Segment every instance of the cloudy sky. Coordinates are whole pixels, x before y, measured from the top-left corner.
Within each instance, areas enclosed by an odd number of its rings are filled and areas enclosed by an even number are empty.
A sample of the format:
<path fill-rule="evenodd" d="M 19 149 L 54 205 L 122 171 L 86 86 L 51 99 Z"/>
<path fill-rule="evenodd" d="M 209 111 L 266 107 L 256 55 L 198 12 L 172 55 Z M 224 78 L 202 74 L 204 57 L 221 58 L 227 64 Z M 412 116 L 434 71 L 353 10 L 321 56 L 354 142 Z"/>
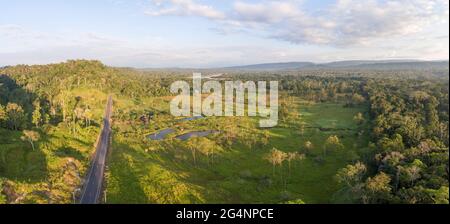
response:
<path fill-rule="evenodd" d="M 324 62 L 340 60 L 371 59 L 402 59 L 447 60 L 449 56 L 449 5 L 448 0 L 304 0 L 69 0 L 59 0 L 0 0 L 0 65 L 29 64 L 39 64 L 63 61 L 69 59 L 98 59 L 109 65 L 118 66 L 149 67 L 210 67 L 272 62 L 303 61 Z"/>

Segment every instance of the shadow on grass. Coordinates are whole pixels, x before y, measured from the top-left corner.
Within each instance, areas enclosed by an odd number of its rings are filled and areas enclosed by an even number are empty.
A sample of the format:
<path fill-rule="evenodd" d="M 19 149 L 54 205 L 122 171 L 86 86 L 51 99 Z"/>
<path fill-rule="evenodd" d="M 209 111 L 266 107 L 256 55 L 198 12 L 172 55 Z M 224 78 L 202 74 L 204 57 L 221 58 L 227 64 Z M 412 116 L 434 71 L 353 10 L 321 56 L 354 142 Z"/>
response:
<path fill-rule="evenodd" d="M 115 185 L 113 191 L 107 191 L 107 203 L 119 203 L 140 204 L 153 203 L 147 200 L 148 198 L 140 184 L 139 178 L 136 172 L 130 164 L 123 151 L 135 151 L 127 145 L 115 142 L 113 145 L 115 149 L 111 156 L 111 161 L 114 161 L 114 164 L 110 166 L 110 177 L 108 185 Z"/>
<path fill-rule="evenodd" d="M 167 144 L 174 144 L 171 146 L 166 146 L 164 150 L 152 152 L 149 154 L 142 152 L 136 152 L 148 159 L 146 162 L 153 163 L 171 174 L 175 175 L 177 182 L 185 184 L 191 188 L 190 192 L 184 195 L 184 200 L 189 201 L 184 203 L 190 203 L 194 204 L 199 203 L 242 203 L 243 199 L 239 193 L 235 193 L 228 187 L 222 184 L 228 185 L 232 181 L 238 180 L 239 176 L 239 172 L 233 161 L 222 155 L 222 153 L 217 152 L 215 159 L 227 164 L 229 169 L 225 171 L 216 163 L 212 163 L 207 157 L 199 152 L 197 152 L 197 160 L 194 165 L 192 154 L 188 149 L 184 149 L 182 145 L 183 141 L 179 140 Z M 233 151 L 227 153 L 237 153 Z"/>
<path fill-rule="evenodd" d="M 115 142 L 111 161 L 115 163 L 111 165 L 110 172 L 111 176 L 108 185 L 108 203 L 135 203 L 139 204 L 146 203 L 201 203 L 203 200 L 189 190 L 185 191 L 185 185 L 192 185 L 195 189 L 204 188 L 193 180 L 197 178 L 185 174 L 193 172 L 192 167 L 188 168 L 175 163 L 168 157 L 159 157 L 160 153 L 148 154 L 129 146 L 129 145 Z"/>
<path fill-rule="evenodd" d="M 48 177 L 47 160 L 45 153 L 39 148 L 39 144 L 35 144 L 37 149 L 33 150 L 30 144 L 21 141 L 20 138 L 23 132 L 17 131 L 13 131 L 2 129 L 0 133 L 2 136 L 0 143 L 0 177 L 5 177 L 12 180 L 29 183 L 34 183 L 43 181 Z M 15 103 L 23 108 L 24 111 L 27 116 L 27 121 L 31 121 L 31 115 L 34 110 L 32 102 L 38 98 L 35 94 L 27 90 L 8 75 L 0 74 L 0 103 L 5 106 L 9 103 Z M 4 122 L 6 126 L 12 129 L 17 129 L 21 130 L 29 128 L 31 122 L 27 123 L 27 122 L 20 123 Z"/>
<path fill-rule="evenodd" d="M 47 161 L 46 156 L 40 149 L 38 144 L 36 149 L 32 151 L 31 145 L 24 143 L 18 143 L 12 145 L 4 146 L 1 153 L 2 158 L 0 161 L 0 175 L 9 179 L 21 182 L 32 183 L 36 183 L 41 182 L 46 180 L 48 176 Z"/>
<path fill-rule="evenodd" d="M 64 158 L 65 157 L 71 157 L 77 159 L 75 160 L 84 161 L 85 159 L 85 157 L 81 152 L 74 148 L 69 146 L 64 146 L 66 147 L 62 147 L 56 150 L 54 153 L 56 156 Z"/>

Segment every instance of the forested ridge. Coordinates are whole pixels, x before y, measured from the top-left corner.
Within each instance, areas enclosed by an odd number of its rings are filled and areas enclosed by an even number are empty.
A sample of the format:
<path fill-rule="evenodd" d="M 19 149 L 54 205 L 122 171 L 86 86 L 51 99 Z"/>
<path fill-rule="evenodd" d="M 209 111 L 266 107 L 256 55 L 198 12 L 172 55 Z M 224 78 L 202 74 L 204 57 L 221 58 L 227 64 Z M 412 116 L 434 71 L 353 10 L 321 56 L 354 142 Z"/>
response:
<path fill-rule="evenodd" d="M 448 69 L 426 69 L 385 70 L 381 69 L 338 70 L 323 70 L 249 73 L 231 72 L 223 75 L 225 79 L 248 80 L 280 80 L 281 107 L 280 111 L 281 127 L 303 134 L 305 126 L 299 122 L 288 122 L 298 117 L 290 100 L 295 97 L 312 104 L 331 103 L 342 105 L 346 108 L 367 108 L 367 113 L 355 113 L 354 120 L 359 126 L 357 136 L 368 135 L 369 143 L 365 145 L 357 144 L 355 150 L 358 155 L 351 158 L 345 166 L 337 171 L 333 177 L 339 188 L 329 200 L 336 203 L 449 203 L 449 153 L 448 146 L 449 92 Z M 115 115 L 117 122 L 129 126 L 122 136 L 133 136 L 127 132 L 141 133 L 151 125 L 159 125 L 156 115 L 168 116 L 163 110 L 145 106 L 146 99 L 153 97 L 161 104 L 160 97 L 170 97 L 169 86 L 173 81 L 181 78 L 188 79 L 191 74 L 185 72 L 143 71 L 125 68 L 111 68 L 97 61 L 76 60 L 58 64 L 29 66 L 23 65 L 0 68 L 0 193 L 0 203 L 71 203 L 75 192 L 80 185 L 93 149 L 107 95 L 112 94 L 116 96 L 117 104 Z M 323 145 L 324 155 L 314 155 L 320 170 L 325 156 L 330 157 L 329 151 L 344 147 L 340 142 L 340 135 L 332 135 L 326 140 L 330 145 Z M 296 141 L 302 156 L 308 157 L 307 149 L 315 147 L 310 142 Z M 268 145 L 267 140 L 258 138 L 249 147 L 253 150 Z M 228 130 L 223 132 L 223 139 L 236 139 L 240 145 L 239 135 L 230 135 Z M 282 174 L 283 164 L 289 167 L 291 174 L 291 161 L 284 163 L 279 163 Z M 323 132 L 333 129 L 339 133 L 333 124 L 331 128 L 320 127 Z M 264 182 L 273 182 L 275 178 L 263 177 Z M 221 148 L 225 149 L 227 144 L 217 141 Z M 189 143 L 192 151 L 196 143 Z"/>

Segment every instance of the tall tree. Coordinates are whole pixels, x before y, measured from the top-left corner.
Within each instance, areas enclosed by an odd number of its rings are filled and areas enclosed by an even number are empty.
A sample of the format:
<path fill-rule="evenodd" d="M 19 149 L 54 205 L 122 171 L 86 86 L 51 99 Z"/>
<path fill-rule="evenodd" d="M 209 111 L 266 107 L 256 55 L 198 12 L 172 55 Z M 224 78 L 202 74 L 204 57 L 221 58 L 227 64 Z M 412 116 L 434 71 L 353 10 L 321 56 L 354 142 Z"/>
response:
<path fill-rule="evenodd" d="M 354 93 L 352 97 L 352 104 L 361 104 L 365 102 L 365 98 L 361 95 L 357 93 Z"/>
<path fill-rule="evenodd" d="M 282 169 L 283 162 L 286 160 L 287 156 L 287 154 L 286 153 L 275 148 L 273 148 L 270 153 L 269 155 L 268 153 L 267 160 L 272 164 L 273 170 L 273 177 L 275 174 L 275 168 L 276 166 L 280 166 Z M 281 168 L 280 176 L 281 174 L 281 180 L 283 184 L 283 171 Z"/>
<path fill-rule="evenodd" d="M 83 120 L 81 121 L 85 120 L 84 114 L 85 110 L 84 109 L 80 107 L 76 107 L 74 110 L 74 123 L 76 123 L 81 120 Z"/>
<path fill-rule="evenodd" d="M 0 104 L 0 122 L 5 121 L 6 121 L 8 117 L 7 114 L 6 110 L 4 106 Z"/>
<path fill-rule="evenodd" d="M 84 114 L 85 122 L 86 126 L 90 126 L 91 125 L 91 121 L 93 116 L 92 112 L 89 107 L 87 107 L 84 112 Z"/>
<path fill-rule="evenodd" d="M 28 130 L 24 130 L 22 135 L 21 138 L 24 141 L 28 141 L 32 147 L 33 151 L 35 150 L 34 142 L 38 141 L 40 138 L 40 134 L 34 131 Z"/>
<path fill-rule="evenodd" d="M 439 132 L 439 119 L 437 109 L 438 102 L 435 97 L 434 98 L 433 96 L 428 99 L 426 104 L 425 107 L 426 129 L 428 136 L 432 136 Z"/>
<path fill-rule="evenodd" d="M 364 202 L 367 203 L 384 203 L 390 200 L 390 193 L 392 189 L 389 183 L 390 183 L 391 179 L 388 175 L 382 172 L 381 172 L 374 177 L 370 177 L 366 180 L 365 187 L 366 194 L 364 198 Z"/>
<path fill-rule="evenodd" d="M 314 147 L 313 143 L 310 141 L 306 141 L 304 144 L 305 153 L 307 154 L 311 153 L 311 152 Z"/>
<path fill-rule="evenodd" d="M 33 104 L 35 109 L 34 110 L 32 114 L 32 123 L 37 127 L 39 127 L 42 122 L 43 118 L 42 120 L 41 108 L 39 100 L 36 100 Z"/>
<path fill-rule="evenodd" d="M 328 151 L 340 150 L 341 149 L 344 147 L 342 143 L 340 141 L 339 137 L 335 135 L 328 137 L 324 145 L 324 155 L 326 155 Z"/>
<path fill-rule="evenodd" d="M 187 146 L 187 147 L 191 152 L 193 160 L 194 166 L 197 166 L 197 158 L 196 156 L 198 144 L 197 143 L 197 138 L 193 138 L 189 139 L 186 146 Z"/>
<path fill-rule="evenodd" d="M 359 125 L 363 124 L 365 119 L 364 120 L 363 114 L 359 112 L 359 113 L 356 114 L 353 118 L 354 121 Z"/>
<path fill-rule="evenodd" d="M 69 105 L 69 94 L 66 90 L 62 90 L 59 97 L 59 104 L 62 111 L 63 117 L 63 121 L 66 122 L 67 120 L 67 113 Z"/>
<path fill-rule="evenodd" d="M 8 117 L 8 120 L 9 128 L 13 130 L 18 130 L 22 128 L 25 122 L 25 113 L 21 106 L 17 104 L 13 103 L 8 103 L 6 108 L 6 112 Z"/>
<path fill-rule="evenodd" d="M 346 186 L 350 188 L 361 182 L 363 177 L 366 173 L 367 169 L 365 165 L 360 162 L 355 163 L 357 164 L 351 165 L 347 165 L 346 167 L 339 170 L 336 176 L 337 180 L 340 184 L 344 184 Z"/>
<path fill-rule="evenodd" d="M 286 156 L 286 160 L 288 161 L 288 174 L 290 178 L 291 174 L 291 163 L 294 161 L 298 160 L 302 160 L 306 157 L 305 156 L 304 154 L 300 154 L 297 152 L 288 152 Z"/>

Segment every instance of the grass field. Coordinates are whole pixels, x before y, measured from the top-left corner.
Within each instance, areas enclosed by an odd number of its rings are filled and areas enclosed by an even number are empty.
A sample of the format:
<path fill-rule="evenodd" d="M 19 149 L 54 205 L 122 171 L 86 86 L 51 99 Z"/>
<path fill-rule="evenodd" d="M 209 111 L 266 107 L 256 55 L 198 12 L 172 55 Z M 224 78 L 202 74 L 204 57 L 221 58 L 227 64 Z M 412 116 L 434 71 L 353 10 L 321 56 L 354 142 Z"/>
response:
<path fill-rule="evenodd" d="M 30 143 L 20 140 L 21 132 L 9 131 L 0 128 L 0 141 L 2 141 L 2 145 L 0 149 L 0 176 L 7 179 L 9 184 L 14 191 L 9 193 L 11 198 L 20 199 L 20 203 L 74 203 L 72 193 L 79 187 L 90 160 L 90 156 L 94 149 L 94 145 L 98 132 L 97 127 L 93 127 L 86 129 L 81 129 L 76 133 L 70 134 L 70 130 L 63 127 L 50 127 L 44 132 L 40 132 L 41 139 L 36 143 L 36 149 L 32 150 Z"/>
<path fill-rule="evenodd" d="M 367 144 L 367 136 L 357 134 L 365 126 L 358 126 L 352 117 L 359 112 L 366 112 L 366 108 L 362 107 L 345 108 L 342 104 L 323 103 L 313 104 L 299 101 L 295 108 L 300 111 L 300 119 L 268 130 L 269 140 L 268 144 L 262 145 L 248 143 L 247 139 L 258 139 L 265 131 L 256 127 L 256 119 L 248 118 L 210 118 L 178 124 L 171 126 L 170 117 L 165 116 L 145 127 L 125 128 L 116 130 L 113 139 L 113 147 L 108 170 L 107 203 L 286 203 L 290 202 L 321 203 L 332 202 L 332 197 L 338 188 L 334 178 L 337 170 L 358 159 L 358 154 Z M 304 151 L 303 146 L 306 141 L 311 141 L 314 147 L 304 160 L 292 162 L 290 172 L 287 163 L 276 167 L 273 174 L 272 165 L 264 158 L 273 147 L 285 152 Z M 224 133 L 185 142 L 172 139 L 177 135 L 192 130 L 227 130 L 233 128 L 239 130 L 236 139 L 229 145 L 220 144 Z M 341 150 L 323 154 L 323 144 L 330 135 L 338 135 L 345 147 Z M 176 132 L 163 141 L 153 141 L 145 140 L 145 135 L 166 127 L 174 127 Z M 214 147 L 213 163 L 206 153 L 197 152 L 197 162 L 193 163 L 193 154 L 187 149 L 190 143 L 198 147 Z M 303 123 L 304 131 L 300 132 L 299 123 Z"/>

